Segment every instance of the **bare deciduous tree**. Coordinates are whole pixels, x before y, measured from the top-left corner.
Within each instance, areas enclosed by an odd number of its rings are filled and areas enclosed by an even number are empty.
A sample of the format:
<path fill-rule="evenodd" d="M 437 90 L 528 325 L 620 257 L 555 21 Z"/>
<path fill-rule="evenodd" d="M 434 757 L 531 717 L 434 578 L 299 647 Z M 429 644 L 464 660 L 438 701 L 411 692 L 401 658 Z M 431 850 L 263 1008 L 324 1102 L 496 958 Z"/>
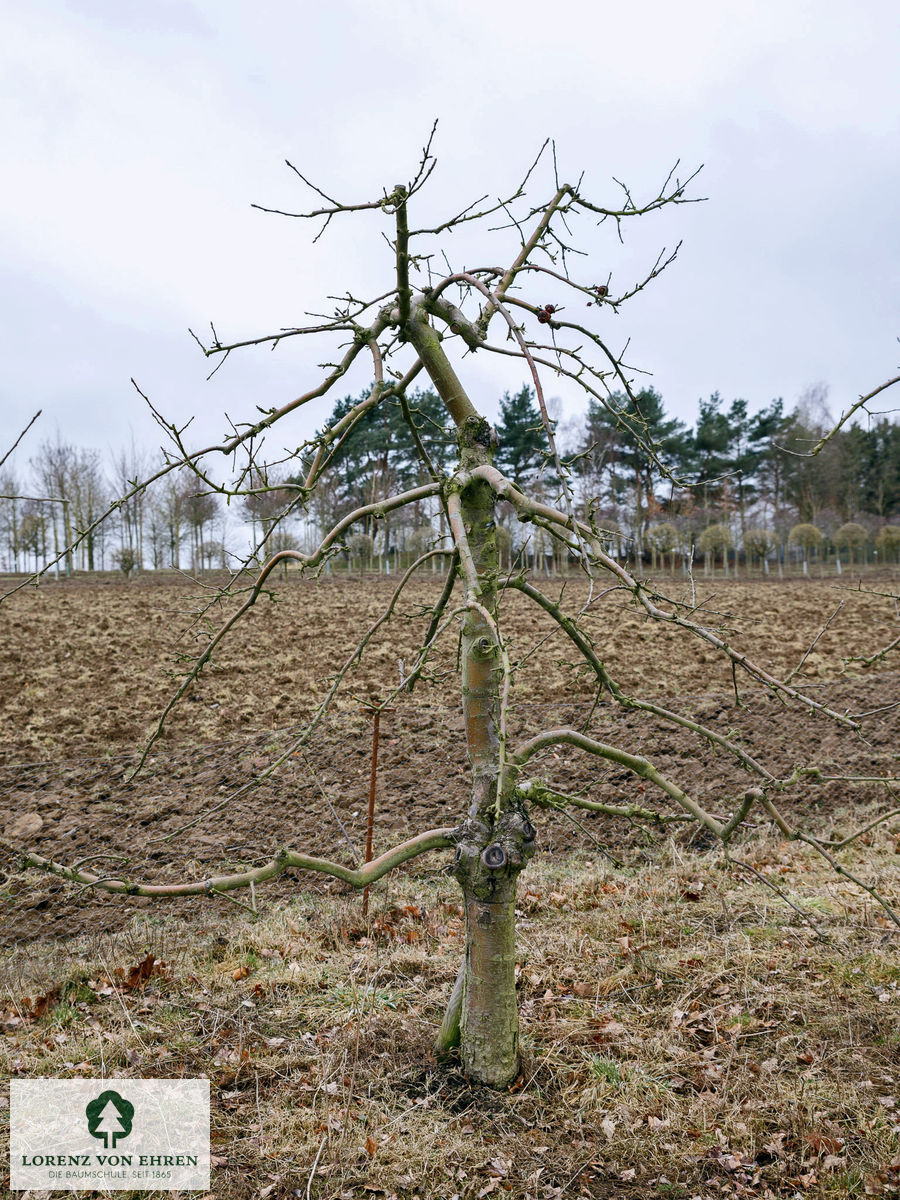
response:
<path fill-rule="evenodd" d="M 51 505 L 49 518 L 55 553 L 64 557 L 67 574 L 71 574 L 74 566 L 73 535 L 71 504 L 77 455 L 76 447 L 62 442 L 58 434 L 55 441 L 44 441 L 33 464 L 46 504 Z"/>
<path fill-rule="evenodd" d="M 340 356 L 303 395 L 238 429 L 229 441 L 194 452 L 185 447 L 182 430 L 159 415 L 175 447 L 160 475 L 188 467 L 211 489 L 246 498 L 270 538 L 286 517 L 317 505 L 317 490 L 358 425 L 379 405 L 399 404 L 426 479 L 358 506 L 341 516 L 310 550 L 284 549 L 268 557 L 238 611 L 211 638 L 162 714 L 145 756 L 178 700 L 187 692 L 237 620 L 255 603 L 277 565 L 291 561 L 308 574 L 320 571 L 366 523 L 426 502 L 442 505 L 450 546 L 426 549 L 402 577 L 390 605 L 338 669 L 315 716 L 273 767 L 309 738 L 415 570 L 435 555 L 450 553 L 450 566 L 428 618 L 419 651 L 382 707 L 417 684 L 438 641 L 452 631 L 460 633 L 460 692 L 471 775 L 469 810 L 441 827 L 421 833 L 355 869 L 294 849 L 281 849 L 268 863 L 239 873 L 177 884 L 140 883 L 123 875 L 111 878 L 28 854 L 27 861 L 80 883 L 122 893 L 159 896 L 213 894 L 257 885 L 293 867 L 327 874 L 359 888 L 431 850 L 451 850 L 467 916 L 465 953 L 436 1044 L 442 1053 L 459 1044 L 464 1069 L 474 1079 L 499 1088 L 512 1082 L 519 1068 L 515 965 L 515 900 L 518 876 L 536 849 L 535 808 L 581 808 L 615 817 L 694 821 L 727 844 L 753 808 L 760 811 L 788 837 L 804 841 L 849 876 L 833 856 L 834 846 L 790 825 L 775 805 L 776 797 L 818 769 L 799 766 L 790 778 L 778 778 L 747 744 L 623 689 L 578 619 L 604 587 L 620 589 L 643 615 L 702 642 L 730 663 L 737 693 L 740 676 L 851 731 L 859 727 L 855 717 L 830 708 L 801 684 L 779 679 L 754 662 L 693 602 L 666 597 L 607 551 L 611 534 L 574 495 L 571 472 L 559 457 L 541 379 L 547 372 L 583 390 L 663 478 L 669 474 L 632 386 L 631 370 L 603 333 L 606 320 L 670 264 L 677 253 L 662 254 L 644 279 L 618 293 L 582 259 L 573 260 L 574 227 L 583 220 L 621 231 L 629 220 L 693 200 L 673 169 L 656 195 L 639 204 L 625 188 L 615 205 L 600 205 L 576 184 L 554 179 L 536 205 L 525 195 L 538 161 L 516 190 L 494 202 L 483 199 L 426 228 L 410 228 L 413 202 L 435 167 L 428 141 L 415 177 L 372 200 L 342 204 L 296 173 L 318 196 L 312 211 L 283 214 L 331 223 L 356 213 L 382 213 L 391 225 L 392 279 L 378 298 L 362 300 L 348 294 L 338 300 L 334 313 L 264 337 L 203 345 L 206 355 L 223 361 L 238 348 L 318 335 L 344 338 Z M 542 729 L 516 743 L 510 735 L 509 711 L 516 670 L 504 638 L 498 602 L 506 589 L 516 589 L 536 607 L 594 680 L 597 691 L 622 707 L 689 731 L 742 766 L 751 783 L 715 816 L 644 756 L 600 740 L 587 727 Z M 463 381 L 466 354 L 503 356 L 527 368 L 541 415 L 543 449 L 553 490 L 537 493 L 502 472 L 495 463 L 498 436 Z M 568 613 L 523 572 L 503 575 L 497 536 L 500 502 L 510 506 L 522 528 L 537 531 L 579 565 L 590 585 L 582 612 Z M 671 804 L 668 813 L 637 805 L 608 805 L 570 794 L 535 773 L 543 752 L 565 745 L 635 774 Z M 365 394 L 297 452 L 303 469 L 290 486 L 263 457 L 264 435 L 288 415 L 335 388 L 355 363 L 368 358 L 374 380 Z M 475 263 L 435 276 L 442 235 L 488 220 L 504 222 L 516 244 L 505 265 Z M 425 378 L 440 398 L 457 434 L 458 454 L 446 467 L 432 459 L 407 408 L 410 389 Z M 210 456 L 243 452 L 247 460 L 227 486 L 212 482 L 206 463 Z M 870 883 L 850 877 L 877 900 L 897 925 L 900 921 Z M 277 479 L 273 511 L 264 497 L 269 477 Z M 140 495 L 148 479 L 126 490 L 126 500 Z"/>
<path fill-rule="evenodd" d="M 144 565 L 145 543 L 145 522 L 147 514 L 146 489 L 141 481 L 148 471 L 150 459 L 148 453 L 132 441 L 130 447 L 121 449 L 115 455 L 113 465 L 115 487 L 122 498 L 118 503 L 118 517 L 120 541 L 119 555 L 132 564 L 132 569 L 140 571 Z M 84 537 L 90 538 L 98 522 L 90 522 L 86 527 Z"/>

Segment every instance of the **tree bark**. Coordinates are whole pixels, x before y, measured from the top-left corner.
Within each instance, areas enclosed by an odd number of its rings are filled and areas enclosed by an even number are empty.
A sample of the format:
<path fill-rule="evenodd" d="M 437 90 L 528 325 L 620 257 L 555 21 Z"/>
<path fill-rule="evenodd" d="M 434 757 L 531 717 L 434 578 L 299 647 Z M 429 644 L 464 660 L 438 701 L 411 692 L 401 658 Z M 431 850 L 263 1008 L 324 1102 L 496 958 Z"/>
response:
<path fill-rule="evenodd" d="M 462 890 L 466 917 L 466 953 L 435 1047 L 442 1054 L 458 1042 L 464 1072 L 472 1080 L 498 1089 L 509 1085 L 519 1073 L 517 999 L 515 985 L 515 900 L 517 876 L 534 850 L 534 832 L 515 790 L 512 775 L 505 772 L 501 703 L 504 659 L 496 628 L 499 567 L 497 495 L 485 480 L 466 478 L 476 467 L 491 463 L 496 445 L 496 431 L 475 410 L 446 357 L 434 330 L 415 315 L 408 323 L 409 334 L 458 429 L 460 475 L 448 484 L 459 496 L 459 522 L 451 521 L 462 560 L 460 573 L 466 584 L 466 611 L 461 635 L 462 703 L 472 784 L 469 817 L 461 828 L 454 872 Z"/>
<path fill-rule="evenodd" d="M 484 866 L 484 856 L 494 848 L 490 845 L 477 860 L 483 871 L 463 881 L 466 917 L 466 954 L 460 1026 L 461 1056 L 466 1075 L 489 1086 L 505 1087 L 515 1079 L 519 1071 L 517 998 L 515 987 L 515 899 L 518 870 L 507 864 L 499 878 L 484 878 L 491 868 Z"/>
<path fill-rule="evenodd" d="M 469 609 L 464 620 L 462 646 L 462 699 L 472 779 L 470 812 L 461 834 L 455 873 L 463 891 L 466 920 L 466 949 L 459 1004 L 460 1053 L 466 1075 L 491 1087 L 507 1087 L 518 1075 L 518 1017 L 515 984 L 515 902 L 517 878 L 534 849 L 534 831 L 515 792 L 512 778 L 504 769 L 505 750 L 501 706 L 503 678 L 502 649 L 497 640 L 496 626 L 499 559 L 496 540 L 497 496 L 486 482 L 478 479 L 460 492 L 462 519 L 474 568 L 477 609 Z M 462 470 L 469 470 L 492 459 L 494 435 L 486 421 L 469 419 L 460 431 Z"/>

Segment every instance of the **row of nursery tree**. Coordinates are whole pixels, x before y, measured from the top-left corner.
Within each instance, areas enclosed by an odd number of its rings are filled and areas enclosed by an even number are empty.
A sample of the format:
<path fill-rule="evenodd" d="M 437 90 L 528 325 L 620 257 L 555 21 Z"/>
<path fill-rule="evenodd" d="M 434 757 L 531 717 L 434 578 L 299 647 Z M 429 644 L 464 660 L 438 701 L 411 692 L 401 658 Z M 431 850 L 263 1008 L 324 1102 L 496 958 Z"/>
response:
<path fill-rule="evenodd" d="M 696 561 L 710 567 L 809 565 L 900 561 L 900 425 L 889 414 L 838 430 L 814 458 L 807 453 L 831 427 L 822 389 L 811 389 L 790 412 L 780 399 L 752 414 L 743 399 L 726 404 L 717 393 L 699 403 L 698 418 L 691 428 L 666 413 L 662 396 L 650 387 L 637 394 L 637 404 L 613 394 L 608 408 L 594 401 L 583 418 L 555 421 L 561 459 L 553 458 L 533 392 L 527 386 L 499 401 L 497 464 L 518 483 L 554 502 L 560 495 L 559 467 L 566 473 L 580 513 L 606 531 L 613 552 L 636 563 L 671 569 Z M 292 460 L 279 471 L 249 472 L 238 491 L 202 489 L 196 476 L 170 474 L 118 506 L 114 523 L 103 522 L 61 559 L 61 570 L 226 569 L 249 557 L 278 549 L 309 546 L 347 513 L 428 480 L 416 442 L 424 449 L 435 473 L 452 459 L 453 441 L 443 406 L 433 392 L 422 390 L 409 398 L 405 414 L 396 400 L 371 408 L 346 436 L 321 487 L 309 499 L 302 486 L 308 462 Z M 57 441 L 45 441 L 23 470 L 8 466 L 0 475 L 0 563 L 5 571 L 38 569 L 79 538 L 113 502 L 154 471 L 154 457 L 133 447 L 104 460 L 100 452 Z M 370 515 L 350 529 L 330 567 L 394 570 L 447 536 L 441 507 L 429 499 L 398 516 Z M 506 565 L 526 562 L 564 569 L 540 524 L 518 525 L 509 510 L 498 533 Z M 348 396 L 336 403 L 327 427 L 337 425 L 361 398 Z"/>

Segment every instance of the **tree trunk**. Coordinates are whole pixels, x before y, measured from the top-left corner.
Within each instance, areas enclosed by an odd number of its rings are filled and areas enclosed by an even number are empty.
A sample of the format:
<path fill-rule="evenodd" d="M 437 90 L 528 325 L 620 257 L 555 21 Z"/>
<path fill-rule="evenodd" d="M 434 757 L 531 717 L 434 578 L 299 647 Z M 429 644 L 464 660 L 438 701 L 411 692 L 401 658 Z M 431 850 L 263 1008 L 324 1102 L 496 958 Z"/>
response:
<path fill-rule="evenodd" d="M 460 1019 L 461 1056 L 464 1070 L 469 1077 L 489 1086 L 505 1087 L 515 1079 L 519 1071 L 518 1048 L 518 1016 L 515 983 L 515 899 L 518 870 L 508 862 L 498 870 L 488 866 L 495 845 L 491 846 L 464 865 L 462 884 L 465 900 L 466 924 L 466 953 Z"/>
<path fill-rule="evenodd" d="M 496 621 L 499 568 L 497 496 L 484 480 L 466 481 L 467 472 L 492 460 L 497 439 L 493 428 L 474 409 L 431 327 L 414 316 L 409 325 L 410 338 L 456 425 L 460 451 L 460 475 L 447 485 L 459 495 L 458 519 L 450 518 L 466 585 L 467 608 L 461 633 L 462 703 L 472 783 L 470 813 L 460 830 L 454 873 L 462 889 L 466 916 L 465 956 L 435 1048 L 443 1052 L 458 1042 L 464 1071 L 472 1080 L 497 1088 L 508 1086 L 518 1075 L 518 1019 L 515 983 L 515 898 L 517 877 L 534 850 L 534 832 L 515 790 L 512 773 L 505 771 L 501 703 L 504 668 Z"/>
<path fill-rule="evenodd" d="M 480 481 L 465 486 L 460 495 L 461 513 L 477 582 L 477 596 L 467 595 L 480 606 L 465 613 L 462 641 L 462 700 L 472 780 L 471 806 L 461 839 L 455 873 L 464 893 L 466 920 L 466 952 L 460 1011 L 460 1051 L 465 1074 L 489 1086 L 502 1087 L 511 1083 L 518 1073 L 518 1021 L 515 985 L 515 898 L 517 877 L 525 862 L 522 833 L 523 818 L 511 805 L 514 793 L 502 775 L 504 749 L 501 732 L 501 691 L 503 676 L 501 650 L 496 638 L 497 592 L 499 561 L 497 546 L 497 498 L 487 483 Z M 461 464 L 464 471 L 492 459 L 494 434 L 486 420 L 469 418 L 460 430 Z"/>
<path fill-rule="evenodd" d="M 73 540 L 68 498 L 64 498 L 61 505 L 62 509 L 62 515 L 65 544 L 65 569 L 67 577 L 73 574 L 74 566 L 72 546 Z"/>

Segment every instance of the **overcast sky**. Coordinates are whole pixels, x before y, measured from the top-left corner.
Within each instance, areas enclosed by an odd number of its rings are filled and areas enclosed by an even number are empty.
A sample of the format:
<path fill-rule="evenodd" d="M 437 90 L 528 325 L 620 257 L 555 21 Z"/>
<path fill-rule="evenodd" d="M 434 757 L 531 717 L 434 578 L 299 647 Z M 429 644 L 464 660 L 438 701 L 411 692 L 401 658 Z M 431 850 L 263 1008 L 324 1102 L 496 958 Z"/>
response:
<path fill-rule="evenodd" d="M 48 435 L 106 450 L 129 438 L 154 448 L 161 438 L 129 381 L 132 375 L 162 411 L 181 422 L 194 413 L 197 443 L 219 438 L 236 421 L 307 390 L 331 349 L 295 341 L 233 357 L 215 377 L 186 332 L 214 321 L 223 341 L 257 335 L 302 321 L 304 311 L 322 309 L 328 292 L 380 293 L 391 286 L 391 259 L 377 218 L 345 219 L 313 246 L 309 224 L 260 213 L 250 203 L 300 210 L 311 198 L 283 163 L 287 157 L 331 194 L 348 201 L 370 199 L 411 176 L 432 120 L 439 117 L 436 172 L 421 199 L 423 220 L 448 214 L 483 193 L 498 195 L 514 187 L 546 136 L 556 139 L 561 176 L 585 175 L 585 190 L 600 202 L 616 202 L 615 175 L 639 198 L 653 195 L 676 158 L 686 172 L 703 163 L 695 191 L 709 200 L 632 222 L 624 249 L 607 227 L 590 233 L 591 275 L 627 287 L 665 246 L 684 241 L 676 264 L 607 326 L 617 346 L 630 336 L 629 361 L 649 371 L 671 410 L 692 422 L 698 398 L 716 390 L 759 407 L 780 394 L 791 404 L 810 383 L 826 382 L 836 410 L 897 371 L 900 162 L 898 158 L 900 4 L 891 0 L 671 0 L 624 4 L 385 0 L 381 3 L 206 0 L 22 0 L 4 3 L 0 55 L 0 254 L 3 259 L 0 454 L 38 407 L 45 411 L 18 464 Z M 520 362 L 482 355 L 468 361 L 475 398 L 492 415 L 499 394 L 526 381 Z M 456 269 L 509 256 L 504 234 L 492 252 L 456 233 L 447 250 Z M 331 402 L 311 407 L 290 433 L 312 432 Z M 581 402 L 548 380 L 571 412 Z M 536 199 L 551 193 L 546 173 L 535 184 Z"/>

